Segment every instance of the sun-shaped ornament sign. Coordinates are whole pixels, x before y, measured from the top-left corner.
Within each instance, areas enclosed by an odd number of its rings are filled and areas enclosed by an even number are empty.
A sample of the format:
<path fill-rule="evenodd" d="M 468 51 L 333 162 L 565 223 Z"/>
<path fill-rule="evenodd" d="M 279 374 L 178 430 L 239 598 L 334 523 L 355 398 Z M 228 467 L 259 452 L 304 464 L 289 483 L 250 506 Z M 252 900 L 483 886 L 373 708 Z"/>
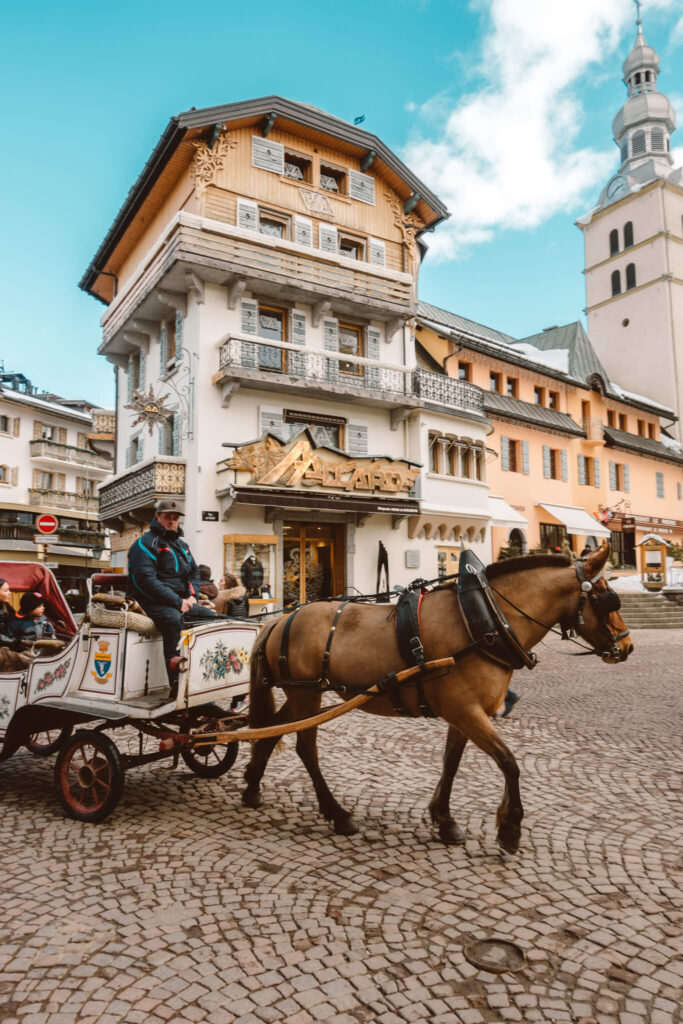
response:
<path fill-rule="evenodd" d="M 132 401 L 124 407 L 138 414 L 132 425 L 136 426 L 141 423 L 148 425 L 150 436 L 153 432 L 154 425 L 166 425 L 173 416 L 174 410 L 164 404 L 169 394 L 155 396 L 151 384 L 147 396 L 134 389 Z"/>

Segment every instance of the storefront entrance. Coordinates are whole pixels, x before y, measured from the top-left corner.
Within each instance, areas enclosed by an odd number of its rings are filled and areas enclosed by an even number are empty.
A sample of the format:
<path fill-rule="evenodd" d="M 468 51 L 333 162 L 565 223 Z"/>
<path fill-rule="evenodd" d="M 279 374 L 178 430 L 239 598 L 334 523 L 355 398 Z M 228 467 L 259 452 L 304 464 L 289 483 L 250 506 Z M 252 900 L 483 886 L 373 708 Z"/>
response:
<path fill-rule="evenodd" d="M 344 526 L 319 523 L 302 523 L 285 521 L 283 527 L 283 606 L 324 599 L 342 593 L 344 588 Z"/>

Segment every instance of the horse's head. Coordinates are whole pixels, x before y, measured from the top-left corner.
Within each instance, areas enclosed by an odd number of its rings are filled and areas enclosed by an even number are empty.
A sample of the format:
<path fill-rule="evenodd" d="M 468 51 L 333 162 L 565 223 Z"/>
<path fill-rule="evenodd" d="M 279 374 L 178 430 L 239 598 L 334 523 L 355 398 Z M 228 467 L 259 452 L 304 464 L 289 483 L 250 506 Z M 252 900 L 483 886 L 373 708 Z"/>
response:
<path fill-rule="evenodd" d="M 574 563 L 579 588 L 577 609 L 573 620 L 565 623 L 576 631 L 595 648 L 605 662 L 610 663 L 624 662 L 633 650 L 633 644 L 627 627 L 620 613 L 620 600 L 618 594 L 608 586 L 603 570 L 610 552 L 610 545 L 606 542 L 589 556 Z"/>

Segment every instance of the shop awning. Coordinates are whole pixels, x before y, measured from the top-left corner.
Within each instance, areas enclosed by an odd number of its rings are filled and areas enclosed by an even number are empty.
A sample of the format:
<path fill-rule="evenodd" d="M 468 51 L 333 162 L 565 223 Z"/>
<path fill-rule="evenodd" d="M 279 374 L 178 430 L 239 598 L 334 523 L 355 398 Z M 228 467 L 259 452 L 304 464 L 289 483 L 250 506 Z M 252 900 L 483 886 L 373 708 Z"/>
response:
<path fill-rule="evenodd" d="M 489 509 L 492 518 L 491 525 L 499 527 L 516 528 L 520 527 L 524 528 L 528 528 L 528 521 L 518 512 L 514 509 L 500 496 L 489 495 Z"/>
<path fill-rule="evenodd" d="M 576 535 L 602 537 L 608 539 L 610 538 L 610 531 L 583 508 L 579 507 L 539 503 L 540 507 L 565 526 L 568 534 Z"/>
<path fill-rule="evenodd" d="M 322 493 L 318 490 L 297 491 L 271 488 L 243 487 L 234 488 L 236 503 L 284 508 L 364 513 L 368 514 L 413 515 L 420 512 L 419 502 L 413 499 L 394 498 L 380 498 L 370 495 L 361 495 L 356 492 L 347 494 L 335 492 Z"/>

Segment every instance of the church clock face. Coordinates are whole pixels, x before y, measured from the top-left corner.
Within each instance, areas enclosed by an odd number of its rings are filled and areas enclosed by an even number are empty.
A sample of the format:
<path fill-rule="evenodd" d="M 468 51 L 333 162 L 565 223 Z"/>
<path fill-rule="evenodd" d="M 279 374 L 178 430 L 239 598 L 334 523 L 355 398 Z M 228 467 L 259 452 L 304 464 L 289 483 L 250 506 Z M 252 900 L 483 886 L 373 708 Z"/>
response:
<path fill-rule="evenodd" d="M 610 200 L 615 200 L 624 196 L 629 192 L 628 182 L 623 175 L 617 174 L 608 183 L 606 189 L 606 197 Z"/>

